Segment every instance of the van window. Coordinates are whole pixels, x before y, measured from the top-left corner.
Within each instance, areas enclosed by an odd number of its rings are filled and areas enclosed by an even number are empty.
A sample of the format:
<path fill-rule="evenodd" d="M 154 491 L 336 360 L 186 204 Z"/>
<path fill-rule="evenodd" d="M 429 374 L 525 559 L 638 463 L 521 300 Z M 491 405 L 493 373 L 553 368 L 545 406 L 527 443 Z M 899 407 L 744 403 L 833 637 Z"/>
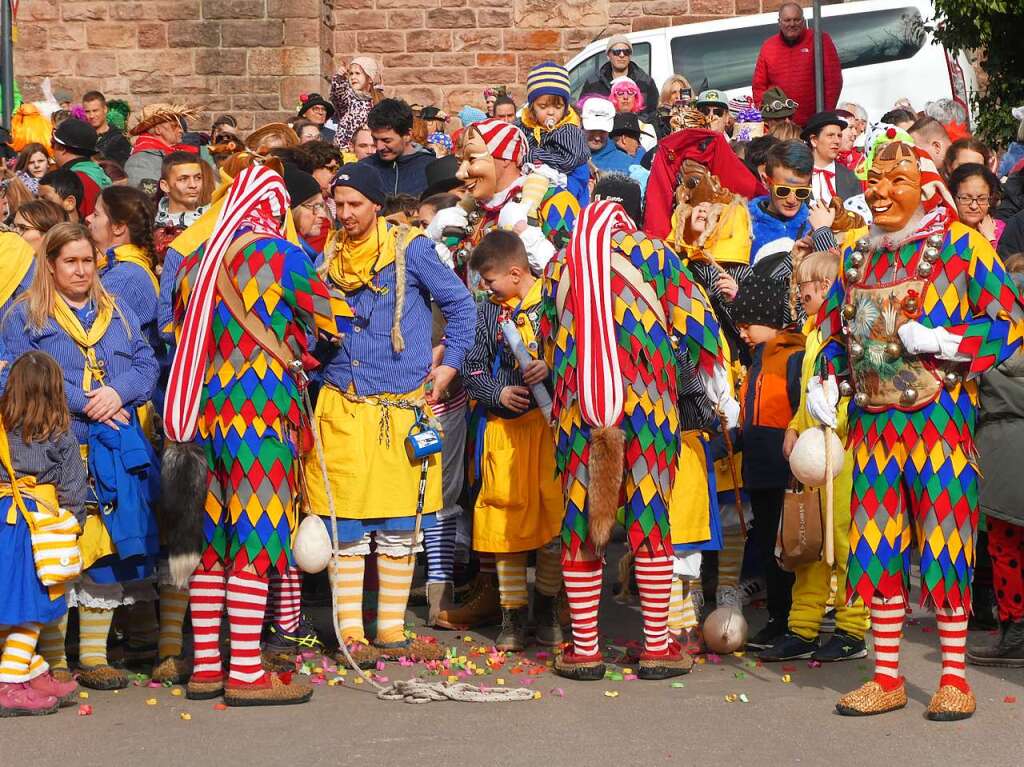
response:
<path fill-rule="evenodd" d="M 908 59 L 915 55 L 925 44 L 926 37 L 920 12 L 914 6 L 822 18 L 822 29 L 832 37 L 844 69 Z M 724 90 L 750 87 L 759 50 L 765 40 L 778 33 L 777 24 L 726 30 L 699 35 L 674 37 L 671 42 L 673 71 L 683 75 L 696 85 L 706 78 L 710 87 Z"/>
<path fill-rule="evenodd" d="M 576 65 L 570 72 L 571 93 L 574 100 L 578 99 L 586 82 L 597 78 L 601 67 L 607 62 L 607 54 L 603 51 L 599 51 Z M 651 47 L 650 43 L 639 42 L 633 44 L 633 54 L 630 60 L 650 75 Z"/>

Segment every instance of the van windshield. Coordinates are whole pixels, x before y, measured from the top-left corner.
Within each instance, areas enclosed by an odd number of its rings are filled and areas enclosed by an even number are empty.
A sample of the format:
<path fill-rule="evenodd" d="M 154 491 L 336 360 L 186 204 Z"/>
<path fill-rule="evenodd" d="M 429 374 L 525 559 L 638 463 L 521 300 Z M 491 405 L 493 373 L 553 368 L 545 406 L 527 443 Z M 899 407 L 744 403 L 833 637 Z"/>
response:
<path fill-rule="evenodd" d="M 606 53 L 602 51 L 589 57 L 578 64 L 570 71 L 571 94 L 574 100 L 578 99 L 586 82 L 597 78 L 601 67 L 608 61 Z M 646 42 L 638 42 L 633 44 L 633 53 L 630 60 L 646 73 L 650 75 L 651 44 Z"/>
<path fill-rule="evenodd" d="M 916 7 L 906 7 L 826 17 L 821 20 L 822 30 L 832 37 L 844 69 L 889 62 L 911 58 L 924 46 L 926 39 L 922 16 Z M 777 25 L 771 24 L 674 38 L 671 42 L 673 71 L 685 75 L 692 83 L 699 83 L 706 78 L 709 87 L 725 90 L 749 87 L 760 47 L 764 40 L 779 32 Z"/>

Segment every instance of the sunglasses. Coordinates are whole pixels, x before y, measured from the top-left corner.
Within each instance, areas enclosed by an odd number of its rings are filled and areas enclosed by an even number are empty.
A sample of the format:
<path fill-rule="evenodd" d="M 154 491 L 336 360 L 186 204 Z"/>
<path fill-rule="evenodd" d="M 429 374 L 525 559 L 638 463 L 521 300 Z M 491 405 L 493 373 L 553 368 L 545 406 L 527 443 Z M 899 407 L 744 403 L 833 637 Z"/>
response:
<path fill-rule="evenodd" d="M 776 198 L 783 199 L 787 198 L 791 195 L 795 196 L 798 201 L 807 201 L 812 195 L 812 187 L 808 186 L 795 186 L 777 185 L 771 184 L 773 193 Z"/>
<path fill-rule="evenodd" d="M 698 107 L 699 111 L 706 116 L 712 117 L 718 117 L 726 115 L 727 108 L 718 106 L 702 106 Z"/>
<path fill-rule="evenodd" d="M 621 57 L 631 56 L 631 49 L 627 48 L 617 48 L 609 51 L 609 54 L 614 56 Z"/>

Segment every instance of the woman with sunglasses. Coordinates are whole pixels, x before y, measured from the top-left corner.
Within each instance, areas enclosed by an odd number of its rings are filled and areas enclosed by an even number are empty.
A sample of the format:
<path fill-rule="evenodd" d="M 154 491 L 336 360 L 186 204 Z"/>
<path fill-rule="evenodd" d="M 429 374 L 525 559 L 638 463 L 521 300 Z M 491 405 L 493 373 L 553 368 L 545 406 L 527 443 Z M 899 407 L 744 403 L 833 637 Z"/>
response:
<path fill-rule="evenodd" d="M 1007 224 L 1003 221 L 996 219 L 991 215 L 991 209 L 997 203 L 1000 186 L 996 175 L 985 166 L 977 163 L 967 163 L 957 167 L 949 177 L 949 189 L 956 203 L 958 216 L 961 222 L 979 231 L 996 248 Z"/>
<path fill-rule="evenodd" d="M 646 108 L 644 97 L 638 85 L 628 77 L 617 78 L 612 84 L 609 96 L 619 114 L 633 113 L 639 116 Z M 649 150 L 657 144 L 655 127 L 639 118 L 640 135 L 638 140 L 645 151 Z"/>

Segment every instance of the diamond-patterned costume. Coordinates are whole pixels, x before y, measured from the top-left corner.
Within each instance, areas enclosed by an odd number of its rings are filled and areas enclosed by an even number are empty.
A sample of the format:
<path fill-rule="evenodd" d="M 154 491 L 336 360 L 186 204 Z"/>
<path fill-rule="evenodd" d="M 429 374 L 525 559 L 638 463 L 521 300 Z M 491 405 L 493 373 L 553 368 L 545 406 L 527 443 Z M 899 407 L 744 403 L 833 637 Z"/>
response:
<path fill-rule="evenodd" d="M 211 359 L 206 371 L 198 429 L 208 460 L 209 480 L 204 531 L 209 546 L 202 558 L 201 569 L 208 570 L 220 564 L 232 564 L 237 571 L 251 564 L 260 576 L 283 571 L 291 562 L 290 534 L 295 524 L 295 438 L 304 422 L 297 384 L 282 362 L 266 352 L 242 326 L 218 294 L 213 311 Z M 351 312 L 340 298 L 333 297 L 301 249 L 281 238 L 260 238 L 240 250 L 225 264 L 242 296 L 246 309 L 302 357 L 307 347 L 306 332 L 322 331 L 333 336 L 345 331 Z M 206 245 L 184 259 L 179 275 L 174 324 L 180 328 L 195 276 Z"/>
<path fill-rule="evenodd" d="M 624 522 L 633 551 L 646 544 L 654 556 L 672 556 L 668 506 L 679 449 L 676 367 L 673 344 L 683 344 L 694 367 L 710 373 L 721 358 L 718 324 L 704 291 L 696 284 L 675 253 L 659 240 L 648 238 L 642 232 L 618 232 L 612 236 L 612 246 L 636 268 L 664 310 L 665 323 L 613 266 L 610 277 L 618 358 L 625 390 L 624 410 L 619 426 L 625 433 L 625 480 L 623 484 Z M 556 300 L 561 280 L 567 279 L 566 254 L 563 250 L 548 266 L 544 289 L 545 305 L 541 329 L 547 340 L 555 382 L 553 413 L 557 421 L 556 457 L 566 500 L 566 512 L 562 530 L 563 549 L 568 559 L 573 559 L 588 540 L 588 467 L 592 426 L 583 421 L 578 401 L 576 334 L 571 308 L 568 304 L 559 312 Z"/>
<path fill-rule="evenodd" d="M 939 231 L 938 253 L 915 305 L 903 300 L 902 311 L 926 327 L 943 328 L 962 337 L 957 351 L 970 361 L 950 364 L 923 354 L 918 359 L 942 381 L 935 395 L 907 405 L 868 409 L 851 402 L 848 446 L 854 453 L 852 519 L 847 597 L 861 596 L 867 604 L 874 597 L 908 596 L 911 524 L 921 552 L 922 603 L 931 602 L 938 608 L 970 609 L 970 586 L 974 563 L 974 537 L 978 516 L 978 478 L 973 440 L 977 403 L 977 376 L 1019 349 L 1024 331 L 1024 310 L 1016 289 L 989 243 L 976 231 L 956 222 Z M 856 243 L 866 230 L 849 232 L 843 246 L 843 268 L 817 318 L 823 337 L 831 339 L 824 347 L 820 361 L 822 373 L 835 373 L 841 380 L 850 374 L 850 364 L 871 356 L 870 347 L 852 362 L 844 338 L 844 306 L 848 305 L 846 323 L 855 332 L 865 305 L 857 301 L 855 291 L 905 283 L 917 274 L 928 243 L 923 234 L 893 251 L 881 248 L 866 255 L 859 275 L 853 269 L 858 258 Z M 890 359 L 879 354 L 878 379 L 884 385 Z M 898 386 L 906 386 L 905 372 L 893 366 L 893 379 Z M 856 284 L 848 284 L 851 274 L 860 277 Z M 889 321 L 882 315 L 873 322 Z"/>

